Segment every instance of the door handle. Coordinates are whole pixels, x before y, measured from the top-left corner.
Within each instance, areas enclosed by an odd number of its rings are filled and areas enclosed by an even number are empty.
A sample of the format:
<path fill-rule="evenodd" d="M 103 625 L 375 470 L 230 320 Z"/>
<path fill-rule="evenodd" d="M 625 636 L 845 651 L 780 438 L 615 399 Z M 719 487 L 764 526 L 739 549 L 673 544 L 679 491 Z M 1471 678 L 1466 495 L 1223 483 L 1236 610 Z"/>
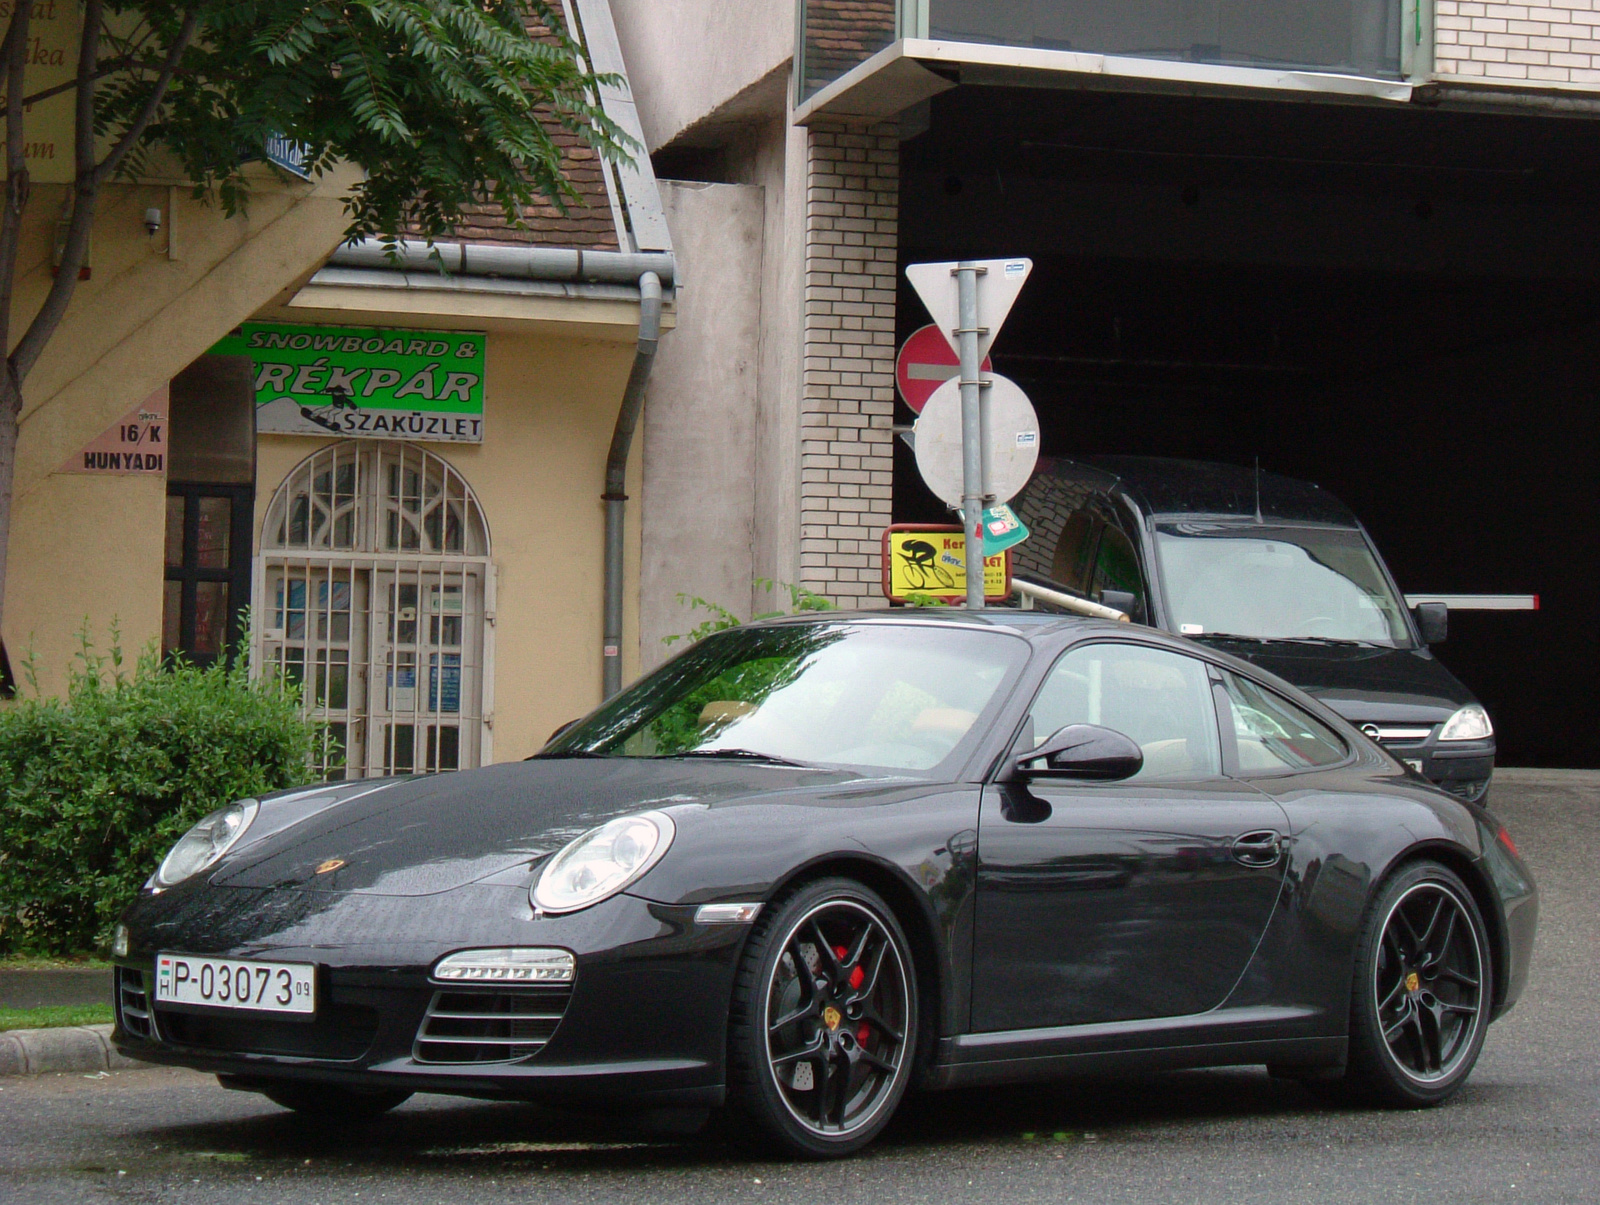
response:
<path fill-rule="evenodd" d="M 1230 847 L 1231 856 L 1239 863 L 1252 867 L 1269 867 L 1275 865 L 1281 857 L 1283 840 L 1280 834 L 1273 830 L 1258 830 L 1241 835 L 1233 840 Z"/>

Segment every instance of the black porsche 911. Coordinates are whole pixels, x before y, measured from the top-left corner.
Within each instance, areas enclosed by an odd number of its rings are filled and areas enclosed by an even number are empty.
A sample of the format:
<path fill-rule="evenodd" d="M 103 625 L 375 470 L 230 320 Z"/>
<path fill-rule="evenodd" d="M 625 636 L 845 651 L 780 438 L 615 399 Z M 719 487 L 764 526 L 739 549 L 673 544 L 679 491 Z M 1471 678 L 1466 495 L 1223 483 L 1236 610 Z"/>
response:
<path fill-rule="evenodd" d="M 305 1113 L 346 1119 L 389 1109 L 415 1091 L 639 1108 L 722 1106 L 791 1153 L 821 1157 L 858 1150 L 885 1126 L 906 1091 L 1126 1070 L 1254 1063 L 1342 1096 L 1401 1107 L 1443 1102 L 1471 1073 L 1491 1021 L 1511 1007 L 1526 983 L 1538 895 L 1509 835 L 1488 811 L 1432 787 L 1317 701 L 1236 658 L 1150 629 L 1030 612 L 811 615 L 711 635 L 564 731 L 532 760 L 452 775 L 320 786 L 239 803 L 205 818 L 171 850 L 115 933 L 117 1046 L 138 1059 L 194 1067 Z"/>

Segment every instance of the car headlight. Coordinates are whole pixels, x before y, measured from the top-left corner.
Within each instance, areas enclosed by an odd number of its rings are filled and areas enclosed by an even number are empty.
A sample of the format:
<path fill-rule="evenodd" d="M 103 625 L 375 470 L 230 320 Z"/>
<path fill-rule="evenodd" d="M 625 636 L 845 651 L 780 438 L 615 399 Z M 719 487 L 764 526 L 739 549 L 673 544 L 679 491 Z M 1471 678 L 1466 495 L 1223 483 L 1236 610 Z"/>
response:
<path fill-rule="evenodd" d="M 570 842 L 547 864 L 530 894 L 535 909 L 548 913 L 568 912 L 584 908 L 615 894 L 647 872 L 665 854 L 675 835 L 674 823 L 666 813 L 651 811 L 612 820 Z"/>
<path fill-rule="evenodd" d="M 1485 709 L 1477 704 L 1469 704 L 1457 710 L 1444 725 L 1439 737 L 1440 741 L 1452 741 L 1486 739 L 1493 735 L 1492 725 Z"/>
<path fill-rule="evenodd" d="M 194 825 L 174 846 L 146 885 L 159 890 L 177 885 L 219 861 L 247 830 L 258 812 L 259 804 L 255 799 L 246 799 L 213 812 Z"/>

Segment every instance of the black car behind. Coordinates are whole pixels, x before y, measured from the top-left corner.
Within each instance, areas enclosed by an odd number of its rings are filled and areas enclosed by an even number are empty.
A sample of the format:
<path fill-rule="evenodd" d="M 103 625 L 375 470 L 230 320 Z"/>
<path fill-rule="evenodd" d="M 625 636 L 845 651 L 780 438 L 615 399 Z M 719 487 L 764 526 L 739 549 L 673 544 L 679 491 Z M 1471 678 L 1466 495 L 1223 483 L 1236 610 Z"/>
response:
<path fill-rule="evenodd" d="M 1438 603 L 1412 612 L 1356 514 L 1315 484 L 1230 465 L 1167 459 L 1118 457 L 1085 462 L 1046 458 L 1013 507 L 1035 535 L 1012 553 L 1019 575 L 1129 611 L 1132 619 L 1211 645 L 1276 673 L 1324 702 L 1429 780 L 1471 801 L 1485 797 L 1492 772 L 1496 745 L 1488 715 L 1473 694 L 1440 663 L 1428 646 L 1443 639 L 1445 615 Z"/>

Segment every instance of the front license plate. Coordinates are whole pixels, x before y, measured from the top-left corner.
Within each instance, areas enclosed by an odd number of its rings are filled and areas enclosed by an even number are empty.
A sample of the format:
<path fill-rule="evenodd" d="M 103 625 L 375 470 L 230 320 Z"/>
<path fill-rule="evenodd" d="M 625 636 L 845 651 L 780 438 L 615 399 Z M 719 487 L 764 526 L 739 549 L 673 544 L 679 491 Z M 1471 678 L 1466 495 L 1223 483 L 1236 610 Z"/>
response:
<path fill-rule="evenodd" d="M 315 1013 L 315 969 L 313 964 L 275 963 L 250 960 L 207 958 L 164 953 L 157 955 L 156 1002 L 165 1003 L 294 1014 Z"/>

